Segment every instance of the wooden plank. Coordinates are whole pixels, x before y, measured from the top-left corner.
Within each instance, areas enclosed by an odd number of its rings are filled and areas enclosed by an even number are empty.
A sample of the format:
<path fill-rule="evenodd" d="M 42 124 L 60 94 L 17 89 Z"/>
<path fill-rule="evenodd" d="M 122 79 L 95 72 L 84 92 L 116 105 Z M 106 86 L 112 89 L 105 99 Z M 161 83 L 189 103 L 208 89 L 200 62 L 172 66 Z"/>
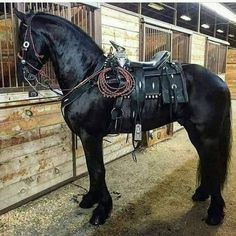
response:
<path fill-rule="evenodd" d="M 227 58 L 226 72 L 225 79 L 226 82 L 229 87 L 231 93 L 231 97 L 232 99 L 236 99 L 236 49 L 228 49 Z"/>
<path fill-rule="evenodd" d="M 15 158 L 9 162 L 9 161 L 0 163 L 0 188 L 5 186 L 19 181 L 25 178 L 29 178 L 37 173 L 40 173 L 53 167 L 53 166 L 57 166 L 63 163 L 68 161 L 72 161 L 71 146 L 66 143 L 59 146 L 49 147 L 51 148 L 41 150 L 37 152 L 33 153 L 29 156 L 22 156 Z"/>
<path fill-rule="evenodd" d="M 65 173 L 71 172 L 70 177 L 72 177 L 72 162 L 70 161 L 66 161 L 68 162 L 62 163 L 62 164 L 49 169 L 43 172 L 39 173 L 37 173 L 29 178 L 26 178 L 22 179 L 18 182 L 11 184 L 0 189 L 0 201 L 8 198 L 8 197 L 16 195 L 20 193 L 22 188 L 36 188 L 41 185 L 44 184 L 62 174 Z M 5 192 L 9 192 L 9 195 L 7 196 L 3 194 Z"/>
<path fill-rule="evenodd" d="M 0 93 L 0 108 L 4 108 L 12 106 L 27 105 L 31 104 L 48 102 L 52 101 L 58 101 L 59 97 L 59 96 L 49 90 L 42 90 L 44 91 L 40 91 L 39 96 L 35 98 L 36 97 L 31 97 L 31 99 L 28 95 L 28 92 L 18 92 L 4 93 Z"/>
<path fill-rule="evenodd" d="M 236 64 L 236 49 L 228 49 L 227 58 L 227 64 Z"/>
<path fill-rule="evenodd" d="M 122 18 L 118 19 L 112 18 L 114 17 L 106 16 L 102 16 L 102 25 L 108 26 L 112 27 L 127 30 L 128 28 L 130 32 L 131 31 L 138 32 L 139 30 L 139 24 L 137 21 L 136 23 L 123 20 Z"/>
<path fill-rule="evenodd" d="M 15 136 L 4 139 L 0 139 L 0 149 L 6 148 L 11 146 L 18 145 L 24 143 L 33 141 L 38 139 L 43 138 L 54 135 L 57 135 L 62 132 L 70 132 L 66 124 L 65 123 L 61 123 L 61 124 L 52 125 L 41 127 L 27 131 L 21 133 Z"/>
<path fill-rule="evenodd" d="M 121 134 L 118 136 L 111 137 L 107 136 L 104 138 L 103 145 L 104 155 L 106 154 L 110 147 L 118 144 L 119 146 L 119 148 L 126 144 L 126 134 Z M 82 141 L 78 141 L 77 143 L 77 147 L 76 154 L 77 158 L 85 156 L 84 155 L 84 153 L 83 148 L 81 142 Z M 129 139 L 128 145 L 130 145 L 131 136 Z M 105 141 L 106 140 L 108 141 Z M 118 148 L 117 149 L 118 151 Z"/>
<path fill-rule="evenodd" d="M 104 163 L 107 163 L 118 158 L 131 152 L 132 150 L 133 152 L 133 147 L 129 142 L 127 143 L 123 140 L 111 145 L 104 149 Z M 85 158 L 84 156 L 80 156 L 79 158 L 78 156 L 76 163 L 76 167 L 77 175 L 80 175 L 87 172 L 87 168 Z"/>
<path fill-rule="evenodd" d="M 106 35 L 110 37 L 113 37 L 124 38 L 128 40 L 140 41 L 139 40 L 139 32 L 135 32 L 122 29 L 115 28 L 108 26 L 102 26 L 102 34 L 103 36 Z"/>
<path fill-rule="evenodd" d="M 144 145 L 148 146 L 148 147 L 158 143 L 159 142 L 165 140 L 169 138 L 173 135 L 173 125 L 170 125 L 169 129 L 169 133 L 168 134 L 168 130 L 167 126 L 163 126 L 159 128 L 152 130 L 152 136 L 151 138 L 148 134 L 148 132 L 146 132 L 143 138 L 144 140 Z"/>
<path fill-rule="evenodd" d="M 71 142 L 71 136 L 64 132 L 61 133 L 55 136 L 51 136 L 43 138 L 39 140 L 35 140 L 28 143 L 24 143 L 19 145 L 15 145 L 14 148 L 10 147 L 8 147 L 2 150 L 0 150 L 0 158 L 1 162 L 4 162 L 9 161 L 17 157 L 25 155 L 25 156 L 29 155 L 34 152 L 40 151 L 40 150 L 60 145 L 62 143 L 66 143 L 70 144 Z"/>
<path fill-rule="evenodd" d="M 126 142 L 126 138 L 127 138 L 126 134 L 122 134 L 120 135 L 111 137 L 106 137 L 103 139 L 107 139 L 109 142 L 104 141 L 103 143 L 107 145 L 104 145 L 103 153 L 104 151 L 104 162 L 106 163 L 119 157 L 119 155 L 124 155 L 127 153 L 128 153 L 133 150 L 133 146 L 131 144 L 131 136 L 129 133 L 129 138 L 127 144 Z M 77 151 L 77 156 L 76 163 L 77 169 L 81 167 L 86 165 L 83 151 L 82 146 L 79 146 L 78 150 Z M 87 168 L 81 168 L 85 170 Z"/>
<path fill-rule="evenodd" d="M 118 21 L 122 19 L 123 21 L 127 22 L 131 22 L 135 24 L 137 24 L 136 28 L 132 28 L 132 30 L 137 29 L 135 30 L 139 31 L 139 18 L 135 16 L 125 13 L 109 8 L 102 6 L 101 9 L 102 20 L 102 24 L 105 23 L 107 18 L 111 18 Z M 127 27 L 127 31 L 129 29 L 131 29 Z"/>
<path fill-rule="evenodd" d="M 22 181 L 12 185 L 8 186 L 8 188 L 4 188 L 2 192 L 0 189 L 0 205 L 0 209 L 3 209 L 15 203 L 27 198 L 57 184 L 72 177 L 71 162 L 70 162 L 61 166 L 56 169 L 54 168 L 48 171 L 47 175 L 45 175 L 45 173 L 37 175 L 33 177 L 28 181 L 22 180 Z M 57 170 L 57 173 L 55 173 L 55 170 Z M 3 197 L 5 199 L 1 199 Z"/>
<path fill-rule="evenodd" d="M 113 37 L 109 35 L 103 35 L 102 39 L 102 43 L 105 44 L 109 44 L 111 47 L 110 40 L 114 39 L 114 41 L 115 41 L 119 44 L 126 48 L 129 48 L 131 50 L 138 50 L 139 46 L 137 45 L 139 45 L 139 41 L 135 39 L 134 40 L 132 39 L 127 38 L 120 36 L 116 36 L 118 35 L 114 34 Z"/>
<path fill-rule="evenodd" d="M 6 139 L 10 137 L 8 136 L 15 136 L 21 134 L 21 133 L 31 129 L 38 128 L 42 126 L 46 126 L 50 124 L 50 125 L 55 124 L 59 124 L 65 121 L 60 113 L 52 113 L 54 114 L 50 114 L 36 117 L 29 117 L 28 119 L 15 121 L 11 122 L 1 123 L 0 126 L 1 137 L 2 139 Z"/>
<path fill-rule="evenodd" d="M 29 119 L 29 116 L 27 112 L 32 112 L 32 115 L 33 117 L 45 115 L 55 113 L 60 113 L 60 104 L 57 102 L 53 102 L 55 103 L 45 104 L 39 104 L 32 106 L 24 106 L 12 108 L 8 108 L 2 109 L 0 111 L 0 122 L 2 123 L 20 120 L 23 119 Z"/>

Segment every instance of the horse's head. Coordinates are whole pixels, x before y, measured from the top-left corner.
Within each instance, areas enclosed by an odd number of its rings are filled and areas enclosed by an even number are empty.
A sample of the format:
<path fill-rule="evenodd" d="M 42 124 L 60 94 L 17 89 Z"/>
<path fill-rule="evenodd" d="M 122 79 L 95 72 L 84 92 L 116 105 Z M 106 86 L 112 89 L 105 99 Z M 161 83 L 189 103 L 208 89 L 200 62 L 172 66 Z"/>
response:
<path fill-rule="evenodd" d="M 37 14 L 28 13 L 30 14 L 25 14 L 15 9 L 15 14 L 21 21 L 19 29 L 19 34 L 20 52 L 18 53 L 17 68 L 18 78 L 22 81 L 24 79 L 29 80 L 33 79 L 34 76 L 38 74 L 42 67 L 48 59 L 48 55 L 46 42 L 41 32 L 42 29 L 36 20 Z"/>

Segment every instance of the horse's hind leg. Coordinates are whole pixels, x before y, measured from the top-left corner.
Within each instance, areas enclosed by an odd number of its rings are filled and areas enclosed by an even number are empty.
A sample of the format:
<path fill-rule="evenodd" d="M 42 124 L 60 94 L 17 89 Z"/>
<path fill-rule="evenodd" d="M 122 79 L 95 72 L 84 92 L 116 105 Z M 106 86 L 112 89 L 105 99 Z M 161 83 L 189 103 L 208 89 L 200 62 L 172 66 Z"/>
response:
<path fill-rule="evenodd" d="M 216 136 L 217 137 L 204 137 L 202 141 L 202 145 L 200 149 L 200 164 L 199 168 L 201 179 L 201 185 L 205 191 L 211 195 L 211 201 L 210 206 L 208 210 L 208 215 L 206 221 L 207 224 L 214 225 L 221 223 L 224 217 L 224 208 L 225 204 L 223 198 L 221 194 L 221 176 L 222 172 L 221 168 L 224 168 L 220 164 L 220 158 L 221 158 L 220 154 L 219 143 L 220 139 Z"/>
<path fill-rule="evenodd" d="M 186 121 L 185 125 L 184 126 L 186 130 L 188 133 L 190 140 L 198 152 L 199 158 L 201 154 L 200 149 L 201 151 L 201 145 L 200 136 L 196 129 L 195 125 L 190 121 Z M 192 195 L 192 200 L 197 202 L 198 201 L 204 201 L 208 199 L 209 197 L 209 192 L 204 184 L 204 180 L 201 177 L 201 176 L 198 176 L 200 181 L 200 185 L 199 186 L 196 190 L 193 196 Z M 198 174 L 200 175 L 200 173 Z M 200 169 L 200 166 L 199 167 Z"/>
<path fill-rule="evenodd" d="M 222 141 L 223 135 L 219 130 L 226 128 L 226 130 L 222 132 L 228 133 L 227 127 L 215 126 L 214 127 L 210 124 L 204 125 L 195 125 L 189 121 L 186 127 L 192 142 L 196 148 L 199 154 L 200 159 L 199 168 L 199 176 L 201 180 L 200 188 L 198 188 L 193 196 L 193 200 L 203 200 L 207 199 L 209 194 L 211 197 L 211 201 L 206 222 L 211 225 L 216 225 L 222 222 L 224 215 L 224 211 L 223 211 L 225 204 L 221 194 L 227 171 L 228 153 L 223 153 L 226 155 L 223 155 L 222 148 L 227 150 L 228 141 Z M 223 148 L 221 142 L 226 142 Z"/>
<path fill-rule="evenodd" d="M 102 138 L 98 138 L 88 134 L 86 131 L 81 131 L 80 136 L 85 153 L 87 166 L 89 174 L 90 184 L 89 192 L 84 196 L 80 204 L 80 208 L 88 208 L 92 207 L 96 202 L 98 205 L 93 212 L 93 214 L 90 220 L 90 223 L 96 225 L 104 224 L 106 219 L 108 218 L 111 212 L 112 208 L 112 199 L 107 188 L 105 180 L 105 169 L 103 159 Z"/>

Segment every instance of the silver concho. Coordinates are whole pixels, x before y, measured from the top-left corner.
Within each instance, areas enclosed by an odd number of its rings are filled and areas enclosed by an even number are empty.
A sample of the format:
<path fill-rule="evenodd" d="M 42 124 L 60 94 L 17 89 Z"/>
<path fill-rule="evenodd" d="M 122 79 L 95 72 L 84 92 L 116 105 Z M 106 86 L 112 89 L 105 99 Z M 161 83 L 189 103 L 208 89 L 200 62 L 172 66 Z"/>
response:
<path fill-rule="evenodd" d="M 27 41 L 24 41 L 23 46 L 26 50 L 30 45 L 31 44 Z"/>

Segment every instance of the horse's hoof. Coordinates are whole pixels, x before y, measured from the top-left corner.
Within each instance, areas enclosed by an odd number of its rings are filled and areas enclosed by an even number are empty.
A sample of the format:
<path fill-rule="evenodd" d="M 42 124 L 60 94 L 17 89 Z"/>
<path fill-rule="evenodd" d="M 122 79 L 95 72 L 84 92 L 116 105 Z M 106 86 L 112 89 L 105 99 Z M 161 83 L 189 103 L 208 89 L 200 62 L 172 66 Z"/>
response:
<path fill-rule="evenodd" d="M 214 216 L 209 216 L 209 214 L 206 220 L 206 223 L 209 225 L 213 226 L 221 224 L 223 222 L 224 216 L 220 215 Z"/>
<path fill-rule="evenodd" d="M 219 210 L 208 210 L 208 216 L 206 220 L 206 222 L 208 225 L 212 225 L 212 226 L 221 224 L 223 221 L 224 217 L 224 213 L 223 209 L 222 211 L 218 209 Z"/>
<path fill-rule="evenodd" d="M 192 197 L 192 200 L 197 202 L 198 201 L 204 201 L 208 199 L 209 198 L 209 194 L 205 193 L 206 192 L 201 191 L 198 189 L 197 189 Z"/>
<path fill-rule="evenodd" d="M 93 196 L 95 195 L 90 193 L 89 193 L 85 195 L 84 195 L 81 202 L 80 202 L 79 206 L 84 209 L 87 209 L 93 207 L 94 204 L 97 203 L 98 203 L 98 198 Z"/>
<path fill-rule="evenodd" d="M 105 222 L 107 218 L 109 218 L 111 211 L 111 209 L 110 208 L 106 209 L 107 208 L 101 205 L 99 205 L 93 212 L 93 214 L 89 222 L 93 225 L 97 226 L 99 225 L 103 225 Z"/>

